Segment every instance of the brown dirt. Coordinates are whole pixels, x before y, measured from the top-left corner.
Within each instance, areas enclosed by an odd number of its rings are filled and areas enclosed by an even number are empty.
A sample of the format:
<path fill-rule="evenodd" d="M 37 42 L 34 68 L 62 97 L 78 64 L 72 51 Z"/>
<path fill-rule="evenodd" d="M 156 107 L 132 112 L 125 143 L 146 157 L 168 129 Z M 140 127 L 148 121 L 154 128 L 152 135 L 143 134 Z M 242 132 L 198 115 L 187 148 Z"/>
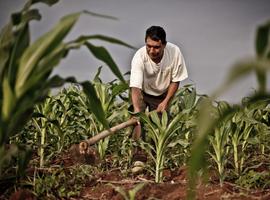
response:
<path fill-rule="evenodd" d="M 119 187 L 127 193 L 139 184 L 144 182 L 144 186 L 136 194 L 136 200 L 154 199 L 175 200 L 187 199 L 187 190 L 188 186 L 187 175 L 187 167 L 182 167 L 174 171 L 164 170 L 164 183 L 154 183 L 154 178 L 147 173 L 143 173 L 135 175 L 129 173 L 124 175 L 119 169 L 112 169 L 108 171 L 92 175 L 86 182 L 79 196 L 70 199 L 113 200 L 124 200 L 123 196 L 115 188 Z M 266 200 L 270 199 L 270 190 L 248 190 L 226 181 L 221 188 L 218 181 L 214 175 L 210 176 L 208 183 L 201 181 L 200 180 L 196 188 L 196 200 L 258 200 Z M 96 163 L 98 159 L 93 157 L 94 151 L 90 156 L 90 162 L 86 155 L 82 156 L 74 155 L 72 151 L 57 158 L 54 162 L 56 164 L 61 164 L 67 167 L 78 163 L 89 164 Z M 35 199 L 28 190 L 19 190 L 11 196 L 11 200 L 24 199 Z"/>
<path fill-rule="evenodd" d="M 119 187 L 127 193 L 139 184 L 144 183 L 144 187 L 136 193 L 136 200 L 154 199 L 175 200 L 187 199 L 187 190 L 188 186 L 187 169 L 186 167 L 182 167 L 174 171 L 164 170 L 163 174 L 164 178 L 164 183 L 154 183 L 154 177 L 152 177 L 146 173 L 136 174 L 138 175 L 129 174 L 124 177 L 119 169 L 112 169 L 109 171 L 97 174 L 88 181 L 83 189 L 79 198 L 80 199 L 121 200 L 125 198 L 114 188 Z M 196 200 L 216 200 L 220 199 L 241 200 L 266 200 L 270 199 L 270 190 L 247 190 L 229 182 L 225 182 L 222 187 L 220 185 L 216 176 L 214 175 L 209 175 L 209 179 L 208 183 L 201 181 L 200 180 L 196 189 Z M 93 155 L 97 155 L 95 151 L 90 151 L 93 152 L 88 156 L 95 162 L 99 159 L 97 158 L 93 159 Z M 74 161 L 82 163 L 87 159 L 87 154 L 80 160 Z"/>
<path fill-rule="evenodd" d="M 96 176 L 96 180 L 88 183 L 81 193 L 80 199 L 101 199 L 105 200 L 109 199 L 114 200 L 121 200 L 125 199 L 113 188 L 119 186 L 127 192 L 133 188 L 140 183 L 146 183 L 141 190 L 137 192 L 136 196 L 136 200 L 155 199 L 174 200 L 187 199 L 187 178 L 186 176 L 187 172 L 187 168 L 181 168 L 173 173 L 164 172 L 170 174 L 165 177 L 167 181 L 158 184 L 153 182 L 153 178 L 150 178 L 143 174 L 138 175 L 135 177 L 129 177 L 123 178 L 121 172 L 117 170 L 115 171 L 105 172 Z M 249 191 L 245 189 L 230 183 L 224 183 L 223 187 L 220 187 L 219 183 L 215 182 L 208 183 L 201 183 L 197 186 L 196 191 L 196 200 L 216 200 L 220 199 L 241 200 L 259 200 L 257 199 L 265 200 L 270 199 L 270 191 L 263 191 L 257 190 Z M 110 186 L 111 183 L 114 187 Z"/>

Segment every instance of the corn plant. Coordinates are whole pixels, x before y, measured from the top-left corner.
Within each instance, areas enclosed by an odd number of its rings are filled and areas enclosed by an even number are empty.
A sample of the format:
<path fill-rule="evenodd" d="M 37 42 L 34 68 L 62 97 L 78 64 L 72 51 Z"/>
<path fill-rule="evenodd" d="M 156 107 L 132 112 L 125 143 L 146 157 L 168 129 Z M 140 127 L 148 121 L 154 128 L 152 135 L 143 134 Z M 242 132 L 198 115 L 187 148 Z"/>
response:
<path fill-rule="evenodd" d="M 234 163 L 235 171 L 238 176 L 240 176 L 243 170 L 243 167 L 246 157 L 244 152 L 247 148 L 250 143 L 250 140 L 255 137 L 256 130 L 260 129 L 258 128 L 263 126 L 261 122 L 255 119 L 253 114 L 254 110 L 249 108 L 244 108 L 242 112 L 240 112 L 236 113 L 232 119 L 233 128 L 231 133 L 230 136 L 234 158 Z M 264 133 L 266 132 L 261 132 Z"/>
<path fill-rule="evenodd" d="M 210 145 L 213 149 L 213 153 L 210 149 L 209 153 L 217 165 L 220 180 L 220 184 L 222 185 L 225 177 L 225 166 L 227 162 L 228 158 L 228 154 L 230 149 L 229 146 L 229 133 L 231 132 L 231 128 L 230 117 L 226 120 L 222 121 L 219 125 L 214 128 L 214 130 L 213 134 L 209 134 L 209 137 Z M 230 107 L 228 103 L 224 101 L 219 101 L 221 102 L 217 102 L 216 112 L 215 113 L 219 116 L 221 112 L 222 113 Z"/>
<path fill-rule="evenodd" d="M 122 109 L 120 100 L 117 102 L 116 98 L 128 88 L 126 84 L 116 83 L 106 83 L 108 84 L 103 83 L 99 77 L 99 75 L 101 71 L 101 67 L 100 67 L 92 83 L 96 92 L 96 93 L 101 105 L 101 107 L 105 115 L 106 120 L 110 122 L 110 125 L 117 123 L 123 119 L 122 115 L 121 117 Z M 98 142 L 98 151 L 101 158 L 104 158 L 106 150 L 107 150 L 109 145 L 110 137 L 107 137 L 102 140 Z M 95 116 L 93 116 L 92 121 L 93 132 L 92 134 L 101 132 L 105 128 L 103 124 L 96 120 Z"/>
<path fill-rule="evenodd" d="M 172 116 L 176 115 L 184 110 L 187 110 L 184 112 L 192 111 L 193 108 L 195 108 L 198 101 L 198 94 L 196 93 L 196 89 L 191 85 L 185 85 L 179 89 L 176 93 L 170 104 L 170 113 Z"/>
<path fill-rule="evenodd" d="M 209 138 L 210 144 L 213 148 L 214 152 L 212 154 L 211 150 L 209 153 L 214 160 L 217 165 L 220 179 L 220 183 L 222 186 L 225 176 L 225 167 L 228 157 L 229 149 L 228 140 L 228 136 L 230 131 L 230 127 L 228 125 L 224 124 L 222 124 L 221 127 L 215 128 L 213 135 L 210 135 Z"/>
<path fill-rule="evenodd" d="M 27 176 L 28 180 L 23 183 L 32 188 L 34 195 L 40 199 L 69 199 L 73 197 L 77 197 L 79 195 L 84 184 L 84 180 L 88 178 L 93 174 L 95 169 L 91 166 L 87 165 L 82 165 L 78 166 L 75 166 L 64 169 L 61 166 L 52 168 L 45 174 L 39 173 L 37 169 L 35 169 L 34 176 Z"/>
<path fill-rule="evenodd" d="M 29 22 L 33 20 L 38 20 L 42 18 L 37 9 L 32 9 L 32 5 L 36 3 L 45 3 L 51 5 L 57 2 L 57 0 L 46 1 L 42 0 L 30 0 L 25 5 L 21 11 L 13 14 L 9 23 L 5 26 L 1 32 L 0 37 L 0 97 L 1 104 L 0 111 L 0 164 L 3 163 L 4 154 L 6 153 L 4 145 L 9 142 L 9 138 L 19 132 L 29 119 L 33 111 L 35 104 L 44 100 L 51 87 L 58 87 L 62 85 L 66 82 L 77 82 L 73 77 L 64 79 L 56 75 L 50 76 L 53 70 L 63 58 L 67 56 L 69 51 L 73 49 L 77 49 L 84 44 L 92 54 L 98 59 L 104 62 L 119 79 L 124 83 L 125 81 L 120 71 L 111 56 L 105 48 L 96 46 L 88 41 L 96 39 L 129 47 L 132 47 L 117 39 L 101 35 L 94 35 L 79 37 L 75 40 L 64 43 L 64 39 L 75 24 L 82 13 L 109 18 L 111 17 L 100 15 L 86 11 L 71 14 L 62 18 L 58 24 L 49 31 L 33 42 L 30 41 L 30 27 Z M 89 107 L 100 122 L 106 126 L 107 122 L 102 109 L 99 103 L 91 83 L 86 81 L 81 83 L 84 89 L 91 97 Z M 1 169 L 0 176 L 3 173 Z"/>
<path fill-rule="evenodd" d="M 270 33 L 270 23 L 269 21 L 259 26 L 256 33 L 255 43 L 256 57 L 248 59 L 244 59 L 234 65 L 229 73 L 227 78 L 225 82 L 210 96 L 210 100 L 204 101 L 199 111 L 198 126 L 198 136 L 196 140 L 193 145 L 192 154 L 190 162 L 190 172 L 189 170 L 190 182 L 189 180 L 190 188 L 188 198 L 193 199 L 195 196 L 194 189 L 196 181 L 197 174 L 196 172 L 205 164 L 204 153 L 206 149 L 208 134 L 214 131 L 215 126 L 225 119 L 230 115 L 234 113 L 239 109 L 241 109 L 241 106 L 237 105 L 228 109 L 221 114 L 218 118 L 214 120 L 207 117 L 209 112 L 208 110 L 211 106 L 212 101 L 216 98 L 223 92 L 230 87 L 237 81 L 241 78 L 253 72 L 256 74 L 258 84 L 258 88 L 257 92 L 253 95 L 249 97 L 249 103 L 251 104 L 261 100 L 265 100 L 269 101 L 270 95 L 266 88 L 267 81 L 266 80 L 267 72 L 270 68 L 270 41 L 269 37 Z"/>
<path fill-rule="evenodd" d="M 234 161 L 234 165 L 236 174 L 240 176 L 243 167 L 243 163 L 245 159 L 244 156 L 244 150 L 246 149 L 247 145 L 247 140 L 251 132 L 252 128 L 252 126 L 246 126 L 244 121 L 240 122 L 240 123 L 236 121 L 237 122 L 233 122 L 234 128 L 234 130 L 231 135 L 231 140 L 233 152 Z"/>
<path fill-rule="evenodd" d="M 63 131 L 67 133 L 68 140 L 66 146 L 67 146 L 73 143 L 77 143 L 83 139 L 85 139 L 91 135 L 91 112 L 88 106 L 88 99 L 86 95 L 83 91 L 80 86 L 72 84 L 69 87 L 65 88 L 53 98 L 62 105 L 55 108 L 53 112 L 57 112 L 57 118 L 61 120 L 59 122 Z"/>
<path fill-rule="evenodd" d="M 258 122 L 256 126 L 254 126 L 254 128 L 257 133 L 254 137 L 254 141 L 258 146 L 259 144 L 261 154 L 264 155 L 266 150 L 265 149 L 269 146 L 268 137 L 269 139 L 270 130 L 269 132 L 270 122 L 270 101 L 264 100 L 262 101 L 257 101 L 257 102 L 250 105 L 248 104 L 246 105 L 244 101 L 243 103 L 247 108 L 249 111 L 248 116 L 253 118 L 254 119 Z"/>
<path fill-rule="evenodd" d="M 177 131 L 179 132 L 174 139 L 174 142 L 171 142 L 168 146 L 171 152 L 174 152 L 171 158 L 168 158 L 168 162 L 174 162 L 174 165 L 177 166 L 187 164 L 187 162 L 190 157 L 190 148 L 194 138 L 194 134 L 196 127 L 197 108 L 199 101 L 200 103 L 200 98 L 198 98 L 198 94 L 196 93 L 196 89 L 191 85 L 184 85 L 179 89 L 171 102 L 170 107 L 170 113 L 171 117 L 179 115 L 180 112 L 182 116 L 179 122 L 183 126 Z"/>
<path fill-rule="evenodd" d="M 33 149 L 37 149 L 40 161 L 40 167 L 44 166 L 46 160 L 48 160 L 57 153 L 59 153 L 65 148 L 74 143 L 77 143 L 90 136 L 90 118 L 91 114 L 87 106 L 87 98 L 80 87 L 72 83 L 69 87 L 63 89 L 57 94 L 53 96 L 49 95 L 45 100 L 45 101 L 35 106 L 34 113 L 31 119 L 22 131 L 13 138 L 11 138 L 11 142 L 23 143 L 25 137 L 29 138 L 27 142 Z"/>
<path fill-rule="evenodd" d="M 144 114 L 142 114 L 141 118 L 142 120 L 146 125 L 147 136 L 152 140 L 153 140 L 153 147 L 149 144 L 144 146 L 143 148 L 147 150 L 147 152 L 154 161 L 155 163 L 155 182 L 159 183 L 160 182 L 162 181 L 164 164 L 165 159 L 166 151 L 171 142 L 174 135 L 182 126 L 182 124 L 178 122 L 182 116 L 181 114 L 175 116 L 170 122 L 168 118 L 167 112 L 163 112 L 162 115 L 161 120 L 158 115 L 155 111 L 148 114 L 150 115 L 149 117 Z"/>
<path fill-rule="evenodd" d="M 44 153 L 45 149 L 45 145 L 47 144 L 46 140 L 48 136 L 47 137 L 47 132 L 49 132 L 48 128 L 46 127 L 50 124 L 48 124 L 45 116 L 51 112 L 51 109 L 48 107 L 51 107 L 50 101 L 51 99 L 47 98 L 42 107 L 41 105 L 37 107 L 36 108 L 39 113 L 44 113 L 44 118 L 42 117 L 38 122 L 38 119 L 34 118 L 33 119 L 33 123 L 37 130 L 37 134 L 38 132 L 40 135 L 39 155 L 40 157 L 40 167 L 43 167 L 44 165 L 44 160 L 45 156 Z M 38 141 L 38 137 L 36 134 L 36 141 Z"/>
<path fill-rule="evenodd" d="M 68 132 L 65 132 L 62 128 L 65 121 L 66 113 L 65 107 L 61 102 L 56 100 L 52 97 L 48 97 L 43 103 L 35 106 L 35 111 L 34 116 L 32 119 L 33 124 L 36 128 L 36 133 L 39 136 L 35 136 L 35 141 L 40 145 L 38 145 L 40 160 L 40 167 L 44 167 L 45 155 L 45 149 L 51 148 L 50 155 L 47 156 L 47 159 L 54 155 L 55 152 L 60 153 L 65 145 L 65 140 Z M 62 109 L 56 109 L 60 107 Z"/>

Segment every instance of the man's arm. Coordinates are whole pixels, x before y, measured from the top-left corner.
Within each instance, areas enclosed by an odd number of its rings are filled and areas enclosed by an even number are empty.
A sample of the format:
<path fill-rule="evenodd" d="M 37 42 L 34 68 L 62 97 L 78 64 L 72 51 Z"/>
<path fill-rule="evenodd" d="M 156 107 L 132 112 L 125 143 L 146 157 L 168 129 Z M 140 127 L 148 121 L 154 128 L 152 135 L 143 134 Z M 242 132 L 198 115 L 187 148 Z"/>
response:
<path fill-rule="evenodd" d="M 135 113 L 143 111 L 144 105 L 142 93 L 141 89 L 135 87 L 131 87 L 131 96 L 133 107 Z M 141 126 L 139 121 L 138 121 L 134 128 L 133 132 L 133 136 L 132 136 L 134 140 L 137 140 L 142 137 L 141 136 L 142 132 L 141 131 Z"/>
<path fill-rule="evenodd" d="M 134 87 L 131 88 L 131 93 L 132 103 L 134 108 L 134 112 L 136 113 L 142 111 L 142 110 L 144 106 L 142 93 L 141 89 Z"/>
<path fill-rule="evenodd" d="M 164 100 L 159 104 L 157 108 L 157 112 L 162 112 L 167 110 L 165 109 L 167 109 L 170 102 L 170 101 L 175 94 L 178 89 L 179 85 L 179 82 L 171 82 L 169 86 L 167 94 Z"/>

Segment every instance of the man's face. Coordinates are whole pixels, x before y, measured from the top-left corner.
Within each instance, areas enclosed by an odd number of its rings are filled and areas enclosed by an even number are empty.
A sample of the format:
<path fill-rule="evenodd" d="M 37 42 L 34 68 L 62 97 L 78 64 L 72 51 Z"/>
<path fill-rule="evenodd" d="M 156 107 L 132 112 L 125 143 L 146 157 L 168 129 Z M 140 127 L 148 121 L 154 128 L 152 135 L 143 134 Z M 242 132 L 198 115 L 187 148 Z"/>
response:
<path fill-rule="evenodd" d="M 146 47 L 147 53 L 151 59 L 155 62 L 160 62 L 160 61 L 162 58 L 164 49 L 166 45 L 164 44 L 162 44 L 161 40 L 157 41 L 152 40 L 149 36 L 146 40 Z"/>

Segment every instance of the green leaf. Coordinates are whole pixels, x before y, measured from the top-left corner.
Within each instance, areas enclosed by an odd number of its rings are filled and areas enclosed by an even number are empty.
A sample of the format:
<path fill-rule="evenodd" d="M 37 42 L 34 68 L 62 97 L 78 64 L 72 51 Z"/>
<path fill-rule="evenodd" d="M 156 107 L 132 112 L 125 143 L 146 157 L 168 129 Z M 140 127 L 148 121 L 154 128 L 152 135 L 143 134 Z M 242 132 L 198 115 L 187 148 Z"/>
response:
<path fill-rule="evenodd" d="M 91 35 L 85 36 L 81 36 L 73 42 L 78 43 L 84 43 L 89 40 L 92 39 L 97 39 L 108 42 L 115 44 L 122 45 L 129 48 L 135 49 L 136 48 L 118 39 L 102 35 L 98 34 L 99 35 Z"/>
<path fill-rule="evenodd" d="M 113 85 L 112 91 L 112 95 L 113 97 L 120 94 L 125 91 L 129 89 L 129 85 L 126 83 L 119 83 L 121 84 Z"/>
<path fill-rule="evenodd" d="M 258 57 L 264 57 L 266 54 L 267 48 L 269 48 L 269 44 L 270 26 L 270 21 L 265 24 L 258 27 L 256 35 L 256 53 Z"/>
<path fill-rule="evenodd" d="M 166 131 L 168 135 L 169 136 L 183 126 L 181 125 L 180 120 L 180 119 L 184 116 L 180 113 L 174 117 L 168 125 L 167 129 L 166 130 Z"/>
<path fill-rule="evenodd" d="M 102 82 L 99 76 L 100 76 L 102 67 L 101 65 L 98 69 L 96 74 L 93 80 L 95 82 L 101 83 Z"/>
<path fill-rule="evenodd" d="M 21 22 L 23 25 L 23 26 L 29 22 L 29 21 L 34 20 L 40 20 L 41 18 L 41 16 L 38 10 L 36 9 L 31 9 L 33 10 L 28 10 L 24 12 L 20 12 L 14 13 L 11 15 L 11 20 L 13 25 L 19 25 Z"/>
<path fill-rule="evenodd" d="M 230 108 L 230 104 L 228 102 L 224 101 L 220 101 L 218 102 L 217 103 L 217 107 L 220 113 L 222 113 Z"/>
<path fill-rule="evenodd" d="M 71 77 L 63 78 L 58 75 L 55 75 L 49 79 L 46 83 L 46 86 L 44 87 L 50 88 L 54 88 L 63 86 L 64 84 L 68 82 L 71 83 L 77 83 L 77 81 L 75 77 Z"/>
<path fill-rule="evenodd" d="M 188 88 L 185 90 L 189 93 L 186 95 L 184 95 L 184 97 L 185 109 L 190 109 L 195 105 L 196 99 L 196 92 L 195 88 Z"/>
<path fill-rule="evenodd" d="M 31 0 L 32 4 L 39 3 L 43 3 L 49 5 L 47 6 L 51 6 L 59 2 L 59 0 Z"/>
<path fill-rule="evenodd" d="M 259 93 L 265 93 L 266 91 L 267 78 L 267 74 L 266 70 L 264 70 L 256 69 L 255 72 L 256 70 L 256 75 L 259 87 L 258 90 Z"/>
<path fill-rule="evenodd" d="M 118 67 L 115 63 L 113 59 L 107 50 L 103 47 L 99 47 L 95 46 L 88 42 L 85 43 L 85 44 L 87 47 L 92 53 L 96 58 L 106 63 L 114 74 L 123 82 L 125 82 L 125 81 Z"/>
<path fill-rule="evenodd" d="M 51 6 L 56 3 L 60 1 L 58 0 L 29 0 L 29 2 L 28 0 L 24 6 L 23 10 L 27 10 L 31 8 L 30 7 L 34 4 L 39 3 L 43 3 L 49 5 L 47 6 Z"/>
<path fill-rule="evenodd" d="M 50 31 L 41 37 L 30 46 L 27 49 L 23 55 L 20 61 L 17 78 L 15 90 L 16 95 L 19 97 L 23 94 L 22 91 L 24 91 L 24 86 L 29 77 L 31 73 L 35 68 L 40 60 L 45 56 L 50 53 L 52 49 L 56 48 L 62 41 L 71 29 L 77 20 L 80 15 L 80 13 L 74 13 L 76 14 L 71 14 L 62 18 L 58 24 Z"/>
<path fill-rule="evenodd" d="M 150 117 L 152 121 L 153 121 L 156 126 L 157 124 L 157 126 L 160 130 L 161 126 L 160 119 L 156 111 L 154 111 L 150 113 Z"/>
<path fill-rule="evenodd" d="M 100 17 L 114 20 L 117 20 L 117 18 L 112 16 L 105 15 L 93 12 L 86 10 L 84 10 L 83 13 L 86 14 L 96 17 Z"/>
<path fill-rule="evenodd" d="M 11 55 L 9 62 L 8 73 L 8 78 L 12 88 L 14 88 L 18 66 L 19 61 L 26 48 L 29 46 L 30 41 L 29 26 L 26 24 L 23 29 L 21 29 L 17 37 L 16 38 L 15 43 L 14 43 Z"/>
<path fill-rule="evenodd" d="M 161 125 L 163 130 L 165 131 L 167 127 L 168 121 L 168 116 L 166 111 L 164 112 L 162 112 Z"/>
<path fill-rule="evenodd" d="M 0 80 L 1 80 L 3 75 L 2 75 L 4 70 L 7 65 L 10 56 L 10 52 L 14 43 L 15 38 L 14 37 L 12 33 L 12 26 L 11 24 L 7 24 L 2 30 L 0 36 Z"/>
<path fill-rule="evenodd" d="M 11 117 L 11 114 L 13 110 L 16 100 L 15 96 L 12 90 L 8 81 L 7 77 L 4 77 L 3 84 L 3 94 L 2 111 L 2 119 L 7 120 Z"/>
<path fill-rule="evenodd" d="M 200 106 L 198 122 L 198 132 L 197 137 L 195 141 L 192 146 L 191 158 L 189 162 L 189 175 L 190 179 L 189 182 L 189 186 L 192 190 L 195 186 L 196 179 L 197 177 L 197 173 L 201 168 L 205 167 L 206 161 L 205 157 L 204 159 L 204 155 L 207 145 L 207 139 L 209 134 L 214 132 L 214 129 L 218 123 L 220 123 L 226 119 L 228 115 L 230 115 L 234 113 L 238 110 L 239 106 L 229 107 L 226 110 L 225 108 L 218 118 L 214 119 L 211 117 L 209 117 L 209 110 L 211 110 L 212 106 L 212 102 L 208 99 L 204 99 Z"/>
<path fill-rule="evenodd" d="M 53 51 L 52 52 L 52 53 L 46 56 L 42 59 L 40 60 L 38 64 L 29 75 L 27 82 L 26 81 L 20 92 L 23 93 L 29 90 L 39 84 L 43 84 L 51 73 L 54 67 L 58 65 L 60 61 L 64 56 L 66 54 L 64 45 L 61 45 Z"/>
<path fill-rule="evenodd" d="M 93 113 L 96 117 L 99 122 L 106 128 L 109 128 L 108 123 L 105 117 L 105 114 L 102 108 L 102 106 L 100 100 L 97 95 L 94 86 L 88 81 L 84 82 L 80 84 L 83 86 L 83 89 L 88 98 L 89 102 L 89 108 Z"/>
<path fill-rule="evenodd" d="M 150 129 L 149 133 L 154 135 L 152 137 L 152 138 L 155 142 L 156 145 L 157 143 L 157 141 L 158 135 L 156 127 L 155 127 L 153 122 L 150 120 L 149 116 L 148 116 L 143 112 L 139 112 L 141 113 L 136 113 L 136 115 L 138 115 L 142 121 L 143 121 L 148 125 Z M 153 112 L 155 112 L 154 110 Z"/>

